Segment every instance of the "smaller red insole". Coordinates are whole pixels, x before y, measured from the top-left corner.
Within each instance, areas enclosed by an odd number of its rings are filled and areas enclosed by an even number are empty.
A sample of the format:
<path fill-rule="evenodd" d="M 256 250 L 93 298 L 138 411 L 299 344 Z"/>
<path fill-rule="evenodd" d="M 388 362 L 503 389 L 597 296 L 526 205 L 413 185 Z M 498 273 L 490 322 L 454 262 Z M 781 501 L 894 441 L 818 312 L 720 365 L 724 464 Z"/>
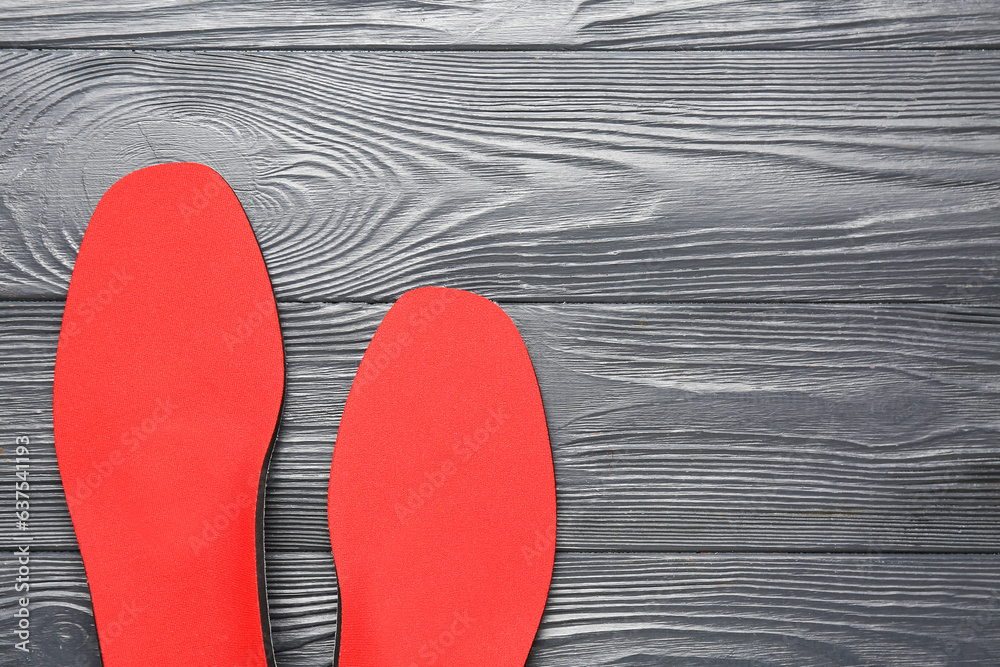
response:
<path fill-rule="evenodd" d="M 514 324 L 497 305 L 477 295 L 453 289 L 422 288 L 404 294 L 387 313 L 363 357 L 345 406 L 334 451 L 329 493 L 329 521 L 340 592 L 339 667 L 408 667 L 419 665 L 482 667 L 523 667 L 542 615 L 551 579 L 555 549 L 556 505 L 552 457 L 539 390 L 528 354 Z"/>
<path fill-rule="evenodd" d="M 56 358 L 53 399 L 56 453 L 90 588 L 104 667 L 135 667 L 140 665 L 264 667 L 271 647 L 261 612 L 258 504 L 262 472 L 276 428 L 283 393 L 284 358 L 275 302 L 260 249 L 235 194 L 218 174 L 204 165 L 182 163 L 153 166 L 130 174 L 113 185 L 99 202 L 84 236 L 71 279 Z"/>

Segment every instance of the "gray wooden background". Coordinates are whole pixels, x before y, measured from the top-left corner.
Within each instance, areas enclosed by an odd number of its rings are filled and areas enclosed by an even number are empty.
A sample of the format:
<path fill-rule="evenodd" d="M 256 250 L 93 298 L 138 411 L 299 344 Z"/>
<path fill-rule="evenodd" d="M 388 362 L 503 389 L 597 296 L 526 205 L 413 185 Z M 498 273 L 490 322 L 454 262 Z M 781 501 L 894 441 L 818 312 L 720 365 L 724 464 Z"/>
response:
<path fill-rule="evenodd" d="M 0 623 L 0 667 L 100 665 L 87 585 L 58 476 L 52 441 L 51 378 L 62 305 L 79 241 L 103 190 L 130 170 L 165 161 L 200 161 L 217 169 L 237 191 L 258 236 L 274 282 L 287 350 L 287 406 L 266 493 L 267 580 L 278 667 L 330 665 L 335 640 L 337 596 L 325 514 L 326 481 L 340 412 L 364 347 L 393 299 L 409 288 L 432 283 L 477 291 L 501 303 L 522 331 L 537 369 L 554 449 L 559 505 L 558 555 L 550 599 L 529 663 L 530 667 L 1000 665 L 1000 4 L 993 0 L 752 1 L 748 0 L 405 0 L 316 2 L 0 0 Z M 16 548 L 31 542 L 31 654 L 15 651 Z M 31 515 L 28 532 L 14 529 L 14 442 L 30 437 Z"/>

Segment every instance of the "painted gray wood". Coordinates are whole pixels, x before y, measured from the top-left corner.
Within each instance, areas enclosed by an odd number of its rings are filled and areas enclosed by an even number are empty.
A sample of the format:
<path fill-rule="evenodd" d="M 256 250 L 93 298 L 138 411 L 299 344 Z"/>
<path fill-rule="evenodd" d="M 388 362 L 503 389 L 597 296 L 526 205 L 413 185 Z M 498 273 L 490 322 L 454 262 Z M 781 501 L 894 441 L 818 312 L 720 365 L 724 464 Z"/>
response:
<path fill-rule="evenodd" d="M 538 376 L 553 445 L 559 506 L 559 549 L 579 551 L 759 550 L 996 552 L 1000 546 L 1000 463 L 997 456 L 1000 354 L 1000 308 L 950 306 L 538 304 L 506 304 L 527 343 Z M 387 305 L 281 303 L 280 313 L 287 357 L 286 407 L 267 484 L 266 543 L 270 550 L 328 550 L 326 507 L 329 469 L 339 416 L 361 356 Z M 76 549 L 51 442 L 51 381 L 62 303 L 8 303 L 0 307 L 0 356 L 5 365 L 0 380 L 0 442 L 9 443 L 19 434 L 32 437 L 33 538 L 40 549 Z M 0 544 L 8 548 L 19 537 L 11 523 L 0 521 Z M 13 477 L 12 460 L 0 458 L 0 480 Z M 68 491 L 85 499 L 88 487 Z"/>
<path fill-rule="evenodd" d="M 995 304 L 1000 300 L 1000 56 L 996 52 L 588 53 L 168 53 L 3 51 L 0 60 L 0 298 L 49 299 L 64 296 L 79 242 L 93 208 L 108 186 L 133 169 L 163 161 L 194 160 L 212 165 L 234 186 L 260 239 L 278 296 L 293 300 L 390 301 L 407 289 L 430 283 L 465 288 L 505 301 L 923 301 Z"/>
<path fill-rule="evenodd" d="M 616 554 L 558 554 L 547 608 L 527 666 L 714 665 L 813 667 L 836 665 L 950 666 L 996 664 L 1000 657 L 1000 557 L 993 555 L 894 555 L 875 559 L 836 555 Z M 328 667 L 334 649 L 337 599 L 333 563 L 330 554 L 285 553 L 268 555 L 268 591 L 278 667 Z M 99 665 L 96 636 L 84 571 L 78 553 L 38 553 L 32 556 L 31 629 L 36 652 L 27 661 L 8 650 L 0 651 L 0 666 L 83 667 Z M 12 636 L 14 562 L 8 552 L 0 557 L 0 638 Z"/>
<path fill-rule="evenodd" d="M 742 0 L 640 0 L 601 2 L 550 0 L 527 3 L 481 0 L 474 3 L 449 0 L 432 3 L 397 0 L 376 3 L 287 1 L 269 6 L 232 0 L 199 0 L 180 3 L 163 0 L 129 0 L 125 2 L 4 0 L 0 5 L 0 46 L 42 47 L 199 48 L 477 48 L 752 49 L 997 47 L 1000 30 L 1000 7 L 988 0 L 952 0 L 946 3 L 917 0 L 868 0 L 864 2 L 826 2 Z"/>
<path fill-rule="evenodd" d="M 251 218 L 281 299 L 280 309 L 288 356 L 288 404 L 267 491 L 268 580 L 279 665 L 330 665 L 338 602 L 325 517 L 326 480 L 340 410 L 361 354 L 387 305 L 406 289 L 431 283 L 471 289 L 501 301 L 522 330 L 538 372 L 556 456 L 560 533 L 553 591 L 529 665 L 988 665 L 1000 663 L 1000 472 L 997 441 L 1000 290 L 1000 61 L 997 49 L 1000 4 L 984 1 L 881 0 L 838 3 L 650 0 L 598 2 L 281 3 L 280 7 L 220 0 L 124 2 L 0 0 L 0 46 L 51 47 L 60 51 L 0 51 L 0 455 L 0 479 L 12 477 L 9 447 L 15 435 L 32 437 L 33 649 L 30 661 L 12 651 L 13 554 L 0 552 L 0 665 L 99 665 L 87 589 L 57 472 L 51 433 L 51 372 L 63 297 L 83 229 L 102 191 L 131 169 L 174 159 L 207 162 L 232 183 Z M 406 49 L 388 53 L 259 52 L 288 49 Z M 0 548 L 11 548 L 16 535 L 0 515 Z M 186 50 L 182 53 L 92 51 L 103 47 Z M 605 50 L 669 50 L 673 53 L 613 53 Z"/>

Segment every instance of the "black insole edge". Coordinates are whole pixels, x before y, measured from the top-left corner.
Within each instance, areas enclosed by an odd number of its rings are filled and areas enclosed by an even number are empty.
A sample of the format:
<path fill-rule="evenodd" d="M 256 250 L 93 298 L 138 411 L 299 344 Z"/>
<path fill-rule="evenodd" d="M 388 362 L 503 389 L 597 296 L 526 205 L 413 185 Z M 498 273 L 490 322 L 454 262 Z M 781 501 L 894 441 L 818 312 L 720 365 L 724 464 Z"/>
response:
<path fill-rule="evenodd" d="M 342 634 L 341 630 L 342 626 L 342 599 L 339 594 L 339 582 L 337 585 L 338 601 L 337 620 L 336 624 L 335 645 L 333 661 L 331 667 L 338 667 Z"/>
<path fill-rule="evenodd" d="M 233 191 L 247 221 L 265 267 L 278 326 L 282 358 L 282 396 L 271 439 L 265 455 L 258 484 L 258 492 L 255 510 L 255 540 L 259 610 L 261 619 L 261 630 L 267 667 L 276 667 L 268 607 L 268 598 L 266 584 L 266 569 L 264 535 L 264 522 L 266 482 L 272 457 L 278 436 L 284 412 L 287 383 L 287 369 L 285 349 L 280 316 L 277 306 L 277 301 L 266 260 L 260 247 L 260 243 L 239 198 Z"/>
<path fill-rule="evenodd" d="M 283 382 L 281 403 L 270 442 L 267 449 L 259 478 L 258 491 L 255 510 L 255 527 L 256 559 L 258 594 L 261 627 L 265 656 L 268 667 L 276 667 L 268 609 L 268 598 L 266 584 L 266 569 L 264 535 L 264 522 L 266 482 L 272 457 L 275 447 L 283 414 L 285 399 L 285 387 L 286 381 L 283 361 Z M 284 360 L 284 349 L 282 351 Z"/>

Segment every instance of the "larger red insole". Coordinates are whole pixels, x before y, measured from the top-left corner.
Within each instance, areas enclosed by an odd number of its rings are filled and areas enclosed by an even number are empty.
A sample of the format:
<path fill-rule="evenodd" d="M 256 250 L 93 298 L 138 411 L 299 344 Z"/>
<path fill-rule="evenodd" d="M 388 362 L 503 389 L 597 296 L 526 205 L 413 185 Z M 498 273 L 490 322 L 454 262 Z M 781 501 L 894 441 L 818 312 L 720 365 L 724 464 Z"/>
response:
<path fill-rule="evenodd" d="M 527 351 L 513 323 L 495 303 L 465 291 L 423 287 L 403 295 L 387 313 L 363 357 L 346 403 L 335 446 L 329 492 L 329 523 L 341 598 L 338 667 L 409 667 L 417 665 L 480 667 L 523 667 L 538 626 L 550 584 L 555 549 L 556 507 L 552 458 L 539 390 Z"/>
<path fill-rule="evenodd" d="M 113 667 L 144 665 L 254 667 L 266 666 L 270 649 L 266 619 L 261 619 L 259 504 L 263 470 L 276 428 L 283 394 L 284 359 L 275 303 L 261 252 L 237 197 L 218 174 L 204 165 L 182 163 L 153 166 L 130 174 L 113 185 L 99 202 L 84 236 L 69 287 L 56 360 L 53 401 L 56 451 L 63 483 L 89 581 L 104 666 Z"/>

